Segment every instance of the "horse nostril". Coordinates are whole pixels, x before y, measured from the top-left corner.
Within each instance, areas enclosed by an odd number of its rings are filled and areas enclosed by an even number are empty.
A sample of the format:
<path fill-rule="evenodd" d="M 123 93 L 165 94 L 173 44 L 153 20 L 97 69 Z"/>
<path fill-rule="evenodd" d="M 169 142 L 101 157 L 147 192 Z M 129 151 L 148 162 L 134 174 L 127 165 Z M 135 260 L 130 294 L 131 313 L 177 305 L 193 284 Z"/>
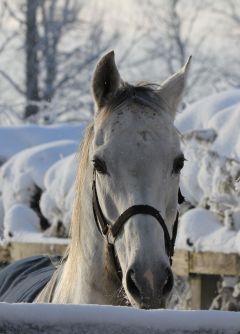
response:
<path fill-rule="evenodd" d="M 126 280 L 127 288 L 129 292 L 133 297 L 135 300 L 140 301 L 141 297 L 141 293 L 139 289 L 136 284 L 135 275 L 135 273 L 133 269 L 129 269 L 126 276 Z"/>
<path fill-rule="evenodd" d="M 170 268 L 167 268 L 166 271 L 166 277 L 163 288 L 163 296 L 164 296 L 168 295 L 171 291 L 172 290 L 174 281 L 172 271 Z"/>
<path fill-rule="evenodd" d="M 141 275 L 136 275 L 136 271 L 131 267 L 126 274 L 126 287 L 128 291 L 137 303 L 143 307 L 149 308 L 149 302 L 151 301 L 152 305 L 160 300 L 165 300 L 171 291 L 173 287 L 173 275 L 171 269 L 167 267 L 168 268 L 162 269 L 159 273 L 160 277 L 156 277 L 156 281 L 157 285 L 155 284 L 154 286 L 150 284 L 149 279 Z"/>

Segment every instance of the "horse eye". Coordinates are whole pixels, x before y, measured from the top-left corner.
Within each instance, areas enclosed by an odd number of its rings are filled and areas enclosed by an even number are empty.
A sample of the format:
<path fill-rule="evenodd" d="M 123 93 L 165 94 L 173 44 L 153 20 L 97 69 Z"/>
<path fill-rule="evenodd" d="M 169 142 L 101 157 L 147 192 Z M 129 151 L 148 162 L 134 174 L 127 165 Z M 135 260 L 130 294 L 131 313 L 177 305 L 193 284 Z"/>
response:
<path fill-rule="evenodd" d="M 92 160 L 94 169 L 99 173 L 102 174 L 107 174 L 107 169 L 106 165 L 104 161 L 98 158 L 96 158 Z"/>
<path fill-rule="evenodd" d="M 179 156 L 174 159 L 172 173 L 177 174 L 179 174 L 184 165 L 184 163 L 185 159 L 183 155 Z"/>

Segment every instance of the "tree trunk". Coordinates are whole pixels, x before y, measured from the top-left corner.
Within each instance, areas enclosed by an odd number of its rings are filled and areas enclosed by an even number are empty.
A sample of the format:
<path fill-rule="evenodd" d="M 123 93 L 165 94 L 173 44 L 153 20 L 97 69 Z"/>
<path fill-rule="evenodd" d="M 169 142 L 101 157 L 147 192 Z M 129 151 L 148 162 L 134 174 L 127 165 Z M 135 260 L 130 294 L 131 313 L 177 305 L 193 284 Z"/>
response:
<path fill-rule="evenodd" d="M 37 113 L 38 111 L 38 106 L 30 103 L 33 103 L 39 101 L 39 87 L 38 83 L 39 75 L 39 64 L 37 51 L 38 47 L 38 40 L 37 17 L 37 8 L 39 4 L 39 0 L 27 0 L 26 3 L 27 8 L 26 17 L 26 91 L 27 105 L 25 111 L 25 119 Z"/>

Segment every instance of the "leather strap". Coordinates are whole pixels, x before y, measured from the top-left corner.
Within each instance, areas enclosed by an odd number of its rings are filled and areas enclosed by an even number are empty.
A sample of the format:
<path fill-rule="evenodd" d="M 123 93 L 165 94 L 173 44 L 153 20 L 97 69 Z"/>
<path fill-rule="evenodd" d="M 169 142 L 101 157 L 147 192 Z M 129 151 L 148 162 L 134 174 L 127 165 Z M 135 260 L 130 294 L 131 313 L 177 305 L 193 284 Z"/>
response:
<path fill-rule="evenodd" d="M 114 241 L 117 236 L 126 222 L 133 216 L 139 214 L 150 215 L 154 217 L 160 224 L 163 229 L 164 233 L 166 250 L 169 252 L 171 245 L 171 241 L 169 233 L 164 221 L 159 211 L 154 208 L 154 207 L 147 205 L 134 205 L 129 208 L 121 214 L 115 223 L 109 228 Z"/>
<path fill-rule="evenodd" d="M 96 224 L 98 229 L 101 234 L 105 236 L 107 234 L 109 223 L 105 217 L 104 216 L 101 209 L 98 198 L 96 188 L 96 182 L 95 178 L 94 178 L 92 186 L 93 196 L 93 211 Z"/>

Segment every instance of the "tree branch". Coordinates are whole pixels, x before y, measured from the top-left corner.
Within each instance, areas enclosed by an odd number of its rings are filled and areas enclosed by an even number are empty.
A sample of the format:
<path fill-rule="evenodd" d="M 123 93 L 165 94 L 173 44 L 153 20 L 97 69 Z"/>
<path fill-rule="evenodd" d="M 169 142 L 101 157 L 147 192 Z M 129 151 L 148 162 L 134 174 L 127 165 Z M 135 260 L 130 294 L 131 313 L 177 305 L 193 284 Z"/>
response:
<path fill-rule="evenodd" d="M 10 42 L 17 36 L 20 34 L 16 31 L 15 30 L 12 35 L 7 37 L 6 39 L 0 47 L 0 53 L 2 53 Z"/>
<path fill-rule="evenodd" d="M 4 6 L 7 10 L 10 16 L 18 22 L 19 24 L 24 25 L 26 24 L 26 21 L 20 17 L 16 15 L 15 11 L 10 7 L 7 1 L 4 1 L 3 6 L 4 4 Z"/>
<path fill-rule="evenodd" d="M 8 74 L 1 70 L 0 71 L 0 75 L 2 75 L 12 86 L 19 94 L 24 95 L 27 93 L 22 89 L 21 88 Z"/>

